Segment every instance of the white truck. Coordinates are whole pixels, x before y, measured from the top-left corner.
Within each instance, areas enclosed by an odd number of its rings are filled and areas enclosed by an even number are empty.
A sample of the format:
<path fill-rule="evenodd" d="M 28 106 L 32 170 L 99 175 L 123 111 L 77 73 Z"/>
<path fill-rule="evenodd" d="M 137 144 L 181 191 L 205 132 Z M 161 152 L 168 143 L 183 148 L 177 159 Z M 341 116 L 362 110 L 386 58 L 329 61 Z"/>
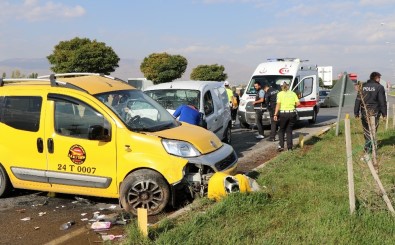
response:
<path fill-rule="evenodd" d="M 259 64 L 253 73 L 244 93 L 240 99 L 240 103 L 238 113 L 238 117 L 241 127 L 249 127 L 255 125 L 255 114 L 254 107 L 252 103 L 255 99 L 256 93 L 254 86 L 255 81 L 259 81 L 261 85 L 268 84 L 273 87 L 277 88 L 281 91 L 279 84 L 284 80 L 290 83 L 290 88 L 295 92 L 296 92 L 300 100 L 300 106 L 297 106 L 298 120 L 307 120 L 311 123 L 315 123 L 316 121 L 319 110 L 319 83 L 318 70 L 316 65 L 306 65 L 307 60 L 301 60 L 297 58 L 277 58 L 273 59 L 268 59 L 266 62 Z M 268 111 L 263 113 L 262 120 L 263 125 L 270 125 L 270 117 Z"/>

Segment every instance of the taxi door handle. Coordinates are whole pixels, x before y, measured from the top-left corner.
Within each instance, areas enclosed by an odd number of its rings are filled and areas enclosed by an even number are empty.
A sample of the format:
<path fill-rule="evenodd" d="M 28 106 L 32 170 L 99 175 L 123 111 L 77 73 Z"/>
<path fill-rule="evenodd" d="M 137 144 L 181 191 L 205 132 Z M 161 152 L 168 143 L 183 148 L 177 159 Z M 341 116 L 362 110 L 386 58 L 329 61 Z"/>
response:
<path fill-rule="evenodd" d="M 37 143 L 36 141 L 37 145 L 37 149 L 39 153 L 43 153 L 43 139 L 41 138 L 37 138 Z"/>
<path fill-rule="evenodd" d="M 54 151 L 54 143 L 52 138 L 48 138 L 47 142 L 48 150 L 49 153 L 53 153 Z"/>

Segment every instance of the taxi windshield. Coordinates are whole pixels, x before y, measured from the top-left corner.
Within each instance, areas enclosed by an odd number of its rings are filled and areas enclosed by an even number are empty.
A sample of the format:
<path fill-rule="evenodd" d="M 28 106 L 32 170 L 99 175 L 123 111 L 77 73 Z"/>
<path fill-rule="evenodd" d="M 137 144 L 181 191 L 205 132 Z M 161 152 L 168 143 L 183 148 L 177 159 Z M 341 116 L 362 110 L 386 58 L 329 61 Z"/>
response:
<path fill-rule="evenodd" d="M 95 97 L 103 103 L 115 113 L 116 113 L 129 129 L 133 131 L 142 131 L 153 132 L 171 128 L 178 126 L 179 124 L 170 113 L 155 101 L 139 90 L 122 90 L 120 91 L 113 91 L 95 95 Z"/>

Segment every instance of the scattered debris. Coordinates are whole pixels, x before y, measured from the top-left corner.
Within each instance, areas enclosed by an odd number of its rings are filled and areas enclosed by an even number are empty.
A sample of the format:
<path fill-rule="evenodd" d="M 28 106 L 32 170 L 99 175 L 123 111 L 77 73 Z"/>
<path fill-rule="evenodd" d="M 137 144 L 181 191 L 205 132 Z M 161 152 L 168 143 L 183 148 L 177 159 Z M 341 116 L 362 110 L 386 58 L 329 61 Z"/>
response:
<path fill-rule="evenodd" d="M 37 226 L 38 227 L 34 227 L 34 230 L 37 230 L 41 228 Z"/>
<path fill-rule="evenodd" d="M 93 203 L 87 199 L 79 197 L 75 197 L 75 198 L 78 202 L 83 203 L 90 205 L 94 204 Z"/>
<path fill-rule="evenodd" d="M 122 235 L 114 235 L 110 234 L 108 235 L 102 235 L 103 242 L 104 241 L 111 241 L 115 239 L 116 238 L 121 238 L 124 236 Z"/>
<path fill-rule="evenodd" d="M 84 216 L 88 213 L 81 213 L 81 216 Z"/>
<path fill-rule="evenodd" d="M 91 229 L 96 230 L 100 230 L 109 229 L 111 226 L 111 222 L 107 222 L 97 221 L 93 223 L 92 222 Z"/>
<path fill-rule="evenodd" d="M 23 213 L 27 210 L 25 209 L 19 209 L 15 211 L 19 213 Z"/>
<path fill-rule="evenodd" d="M 119 216 L 119 214 L 115 213 L 111 213 L 113 214 L 101 215 L 97 215 L 97 217 L 93 217 L 98 221 L 111 222 L 113 225 L 116 222 Z"/>
<path fill-rule="evenodd" d="M 88 221 L 88 218 L 82 218 L 81 221 Z"/>
<path fill-rule="evenodd" d="M 65 223 L 60 226 L 60 230 L 66 230 L 70 228 L 71 226 L 75 224 L 75 221 L 70 221 Z"/>
<path fill-rule="evenodd" d="M 31 219 L 31 217 L 26 217 L 19 220 L 23 221 L 30 221 Z"/>
<path fill-rule="evenodd" d="M 37 215 L 42 216 L 46 214 L 46 212 L 41 212 Z"/>

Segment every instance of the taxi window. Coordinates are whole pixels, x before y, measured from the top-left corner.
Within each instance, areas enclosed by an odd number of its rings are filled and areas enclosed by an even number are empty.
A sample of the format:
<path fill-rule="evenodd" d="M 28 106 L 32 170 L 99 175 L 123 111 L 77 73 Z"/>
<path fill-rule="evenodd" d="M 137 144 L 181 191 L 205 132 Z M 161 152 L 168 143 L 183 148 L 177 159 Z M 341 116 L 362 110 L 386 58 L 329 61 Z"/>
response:
<path fill-rule="evenodd" d="M 61 135 L 74 137 L 78 138 L 89 139 L 89 133 L 90 127 L 95 126 L 100 126 L 109 131 L 110 125 L 108 121 L 103 117 L 103 115 L 88 105 L 84 103 L 78 103 L 65 100 L 55 100 L 55 121 L 55 132 Z"/>
<path fill-rule="evenodd" d="M 1 122 L 13 128 L 27 131 L 36 132 L 39 130 L 40 114 L 41 114 L 42 98 L 33 96 L 5 96 L 1 102 Z"/>

